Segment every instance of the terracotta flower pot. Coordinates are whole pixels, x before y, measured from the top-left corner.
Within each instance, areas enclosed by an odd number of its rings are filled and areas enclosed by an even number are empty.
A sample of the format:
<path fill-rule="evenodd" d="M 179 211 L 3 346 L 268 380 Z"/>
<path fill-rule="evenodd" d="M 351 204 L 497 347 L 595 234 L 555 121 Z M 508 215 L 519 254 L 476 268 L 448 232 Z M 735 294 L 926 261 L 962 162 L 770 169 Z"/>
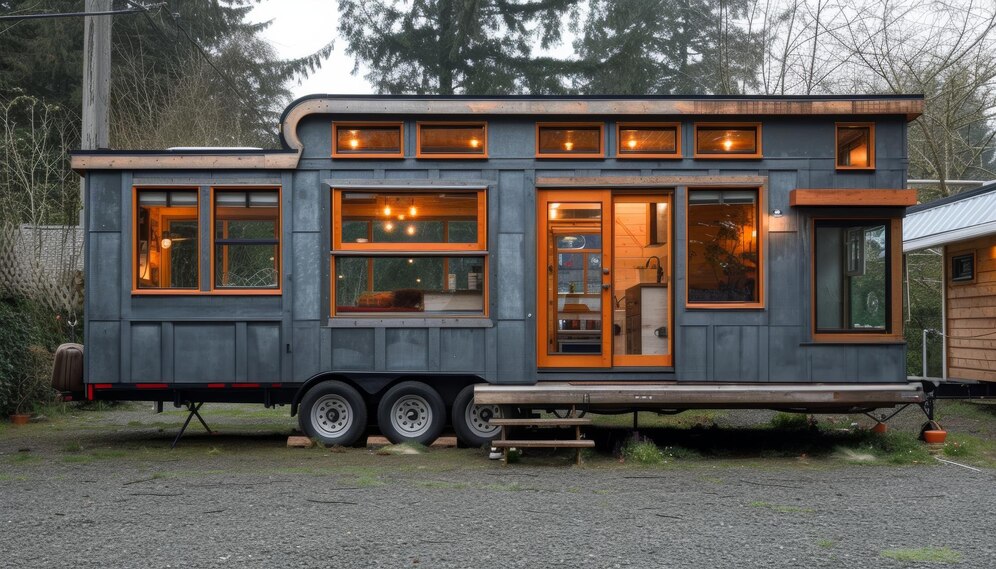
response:
<path fill-rule="evenodd" d="M 947 433 L 942 430 L 925 430 L 923 434 L 924 441 L 929 444 L 940 444 L 945 442 Z"/>
<path fill-rule="evenodd" d="M 13 425 L 23 425 L 28 424 L 31 416 L 30 414 L 20 413 L 10 415 L 10 420 Z"/>
<path fill-rule="evenodd" d="M 882 434 L 887 432 L 888 428 L 885 423 L 876 423 L 871 430 L 873 433 Z"/>

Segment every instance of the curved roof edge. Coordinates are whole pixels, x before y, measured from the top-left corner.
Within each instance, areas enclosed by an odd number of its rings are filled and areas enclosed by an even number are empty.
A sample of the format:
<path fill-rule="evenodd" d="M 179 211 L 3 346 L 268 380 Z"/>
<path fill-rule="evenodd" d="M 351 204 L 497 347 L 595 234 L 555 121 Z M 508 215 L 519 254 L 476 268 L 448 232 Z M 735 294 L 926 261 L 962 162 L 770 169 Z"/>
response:
<path fill-rule="evenodd" d="M 296 99 L 281 114 L 279 128 L 281 143 L 285 149 L 303 150 L 303 145 L 297 134 L 297 125 L 305 117 L 314 114 L 346 113 L 355 114 L 398 114 L 449 115 L 474 114 L 507 115 L 565 115 L 588 114 L 615 115 L 779 115 L 794 116 L 817 115 L 901 115 L 911 122 L 923 112 L 923 96 L 914 94 L 845 96 L 743 96 L 732 95 L 710 96 L 541 96 L 515 95 L 504 96 L 434 95 L 355 95 L 315 94 Z"/>

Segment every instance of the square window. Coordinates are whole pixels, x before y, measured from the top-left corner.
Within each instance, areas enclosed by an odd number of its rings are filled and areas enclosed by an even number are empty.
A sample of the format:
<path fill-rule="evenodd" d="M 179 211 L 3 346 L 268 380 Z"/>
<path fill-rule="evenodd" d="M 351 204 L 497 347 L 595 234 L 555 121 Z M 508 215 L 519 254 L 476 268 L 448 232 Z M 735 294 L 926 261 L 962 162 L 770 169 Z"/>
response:
<path fill-rule="evenodd" d="M 874 169 L 874 125 L 870 123 L 838 123 L 836 127 L 836 169 Z"/>
<path fill-rule="evenodd" d="M 975 257 L 974 252 L 952 256 L 951 261 L 951 282 L 969 282 L 974 280 Z"/>

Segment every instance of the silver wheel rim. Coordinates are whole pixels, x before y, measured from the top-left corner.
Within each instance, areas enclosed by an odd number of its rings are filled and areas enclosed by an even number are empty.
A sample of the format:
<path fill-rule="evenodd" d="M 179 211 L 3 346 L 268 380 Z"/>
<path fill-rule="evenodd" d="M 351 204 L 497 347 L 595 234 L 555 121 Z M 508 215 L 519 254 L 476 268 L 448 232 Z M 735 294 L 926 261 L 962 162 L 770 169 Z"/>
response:
<path fill-rule="evenodd" d="M 429 431 L 433 420 L 433 414 L 430 406 L 426 399 L 417 395 L 405 395 L 393 403 L 391 410 L 391 423 L 396 432 L 408 438 L 418 437 Z"/>
<path fill-rule="evenodd" d="M 312 408 L 311 415 L 312 424 L 319 435 L 330 438 L 340 437 L 350 429 L 353 423 L 354 415 L 351 405 L 341 395 L 329 394 L 319 398 Z"/>
<path fill-rule="evenodd" d="M 489 424 L 490 419 L 500 417 L 500 408 L 496 405 L 477 405 L 471 404 L 466 406 L 465 411 L 465 423 L 473 434 L 481 438 L 488 439 L 497 434 L 499 427 Z"/>

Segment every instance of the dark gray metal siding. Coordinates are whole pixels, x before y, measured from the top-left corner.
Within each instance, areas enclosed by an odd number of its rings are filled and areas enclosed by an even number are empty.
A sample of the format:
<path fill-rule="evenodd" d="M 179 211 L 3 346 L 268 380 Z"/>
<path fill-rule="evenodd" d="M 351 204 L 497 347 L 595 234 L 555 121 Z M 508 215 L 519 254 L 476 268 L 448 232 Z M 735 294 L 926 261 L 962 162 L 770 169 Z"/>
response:
<path fill-rule="evenodd" d="M 583 117 L 586 121 L 606 120 L 608 158 L 601 160 L 534 160 L 534 119 L 527 117 L 489 118 L 489 160 L 330 160 L 332 116 L 311 116 L 301 122 L 298 133 L 306 146 L 297 171 L 177 171 L 89 172 L 87 178 L 87 275 L 86 324 L 87 382 L 302 382 L 322 372 L 377 372 L 390 375 L 476 375 L 497 383 L 531 383 L 539 379 L 676 379 L 686 381 L 810 382 L 905 381 L 905 345 L 810 344 L 809 214 L 789 207 L 789 192 L 796 188 L 901 188 L 906 178 L 905 121 L 901 116 L 876 120 L 876 169 L 872 172 L 837 172 L 834 167 L 834 119 L 742 117 L 763 122 L 763 160 L 615 160 L 614 121 L 605 117 Z M 673 272 L 675 364 L 673 370 L 538 371 L 536 367 L 535 182 L 540 177 L 593 176 L 673 176 L 677 175 L 748 175 L 768 178 L 765 210 L 782 209 L 784 215 L 766 236 L 765 310 L 689 310 L 684 308 L 684 209 L 687 187 L 675 187 Z M 393 180 L 403 183 L 422 180 L 483 181 L 488 187 L 490 274 L 490 319 L 455 328 L 453 320 L 329 319 L 330 187 L 337 180 Z M 202 220 L 207 220 L 211 185 L 278 184 L 283 187 L 283 294 L 279 296 L 131 296 L 132 236 L 132 185 L 187 184 L 200 187 Z M 210 225 L 201 223 L 202 280 L 207 287 Z M 691 155 L 693 117 L 683 117 L 683 149 Z M 416 118 L 406 118 L 407 153 L 414 155 Z M 392 116 L 338 118 L 389 120 Z M 674 117 L 644 117 L 648 120 L 670 120 Z"/>

